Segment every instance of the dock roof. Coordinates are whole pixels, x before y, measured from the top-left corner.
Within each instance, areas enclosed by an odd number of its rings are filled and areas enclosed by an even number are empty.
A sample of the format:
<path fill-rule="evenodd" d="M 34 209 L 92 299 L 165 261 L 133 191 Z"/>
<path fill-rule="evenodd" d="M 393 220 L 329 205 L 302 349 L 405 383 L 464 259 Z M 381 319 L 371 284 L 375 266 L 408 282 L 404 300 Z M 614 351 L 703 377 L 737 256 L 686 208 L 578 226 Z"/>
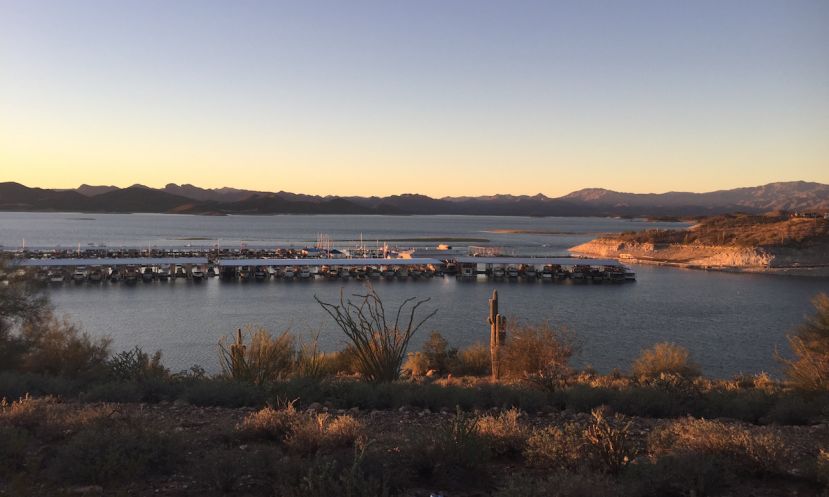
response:
<path fill-rule="evenodd" d="M 201 265 L 209 263 L 207 257 L 164 257 L 162 258 L 66 258 L 44 259 L 27 259 L 12 261 L 13 265 L 32 267 L 56 267 L 79 266 L 120 266 L 124 265 L 141 266 L 157 266 L 179 264 L 179 265 L 192 264 Z"/>
<path fill-rule="evenodd" d="M 520 264 L 545 265 L 559 265 L 566 266 L 580 265 L 603 266 L 618 266 L 622 265 L 619 261 L 612 259 L 597 259 L 570 257 L 485 257 L 464 256 L 454 258 L 454 262 L 466 264 L 505 264 L 516 265 Z"/>
<path fill-rule="evenodd" d="M 353 266 L 402 266 L 425 265 L 440 265 L 444 263 L 438 259 L 428 258 L 413 258 L 409 259 L 399 258 L 388 259 L 384 258 L 299 258 L 295 259 L 281 258 L 262 258 L 258 259 L 223 259 L 218 262 L 218 266 L 229 266 L 233 267 L 244 266 Z"/>

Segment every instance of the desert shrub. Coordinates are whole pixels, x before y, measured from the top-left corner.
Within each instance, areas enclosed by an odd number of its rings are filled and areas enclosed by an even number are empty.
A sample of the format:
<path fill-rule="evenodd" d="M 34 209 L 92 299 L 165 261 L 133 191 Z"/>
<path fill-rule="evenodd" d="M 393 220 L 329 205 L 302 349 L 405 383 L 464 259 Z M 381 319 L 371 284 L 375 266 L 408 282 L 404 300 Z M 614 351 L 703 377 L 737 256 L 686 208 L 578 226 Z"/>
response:
<path fill-rule="evenodd" d="M 526 445 L 529 434 L 528 428 L 520 422 L 520 410 L 513 408 L 496 415 L 487 415 L 479 417 L 476 424 L 478 433 L 486 439 L 493 452 L 498 455 L 515 454 L 520 454 Z"/>
<path fill-rule="evenodd" d="M 73 378 L 58 377 L 40 374 L 10 371 L 0 372 L 0 398 L 12 399 L 21 397 L 28 393 L 37 396 L 51 395 L 68 397 L 76 395 L 83 387 L 86 382 Z"/>
<path fill-rule="evenodd" d="M 409 342 L 418 329 L 438 311 L 434 310 L 421 319 L 416 318 L 418 309 L 431 299 L 420 299 L 410 298 L 403 301 L 396 311 L 394 320 L 387 320 L 384 306 L 378 294 L 370 287 L 365 295 L 355 295 L 357 302 L 345 298 L 341 292 L 339 304 L 326 303 L 315 297 L 317 301 L 332 318 L 348 338 L 357 358 L 360 374 L 367 380 L 373 382 L 390 382 L 398 379 Z"/>
<path fill-rule="evenodd" d="M 595 467 L 612 474 L 618 473 L 634 459 L 638 451 L 632 439 L 631 428 L 632 422 L 617 414 L 609 421 L 605 410 L 600 408 L 591 411 L 591 420 L 584 431 L 583 436 Z"/>
<path fill-rule="evenodd" d="M 229 343 L 229 337 L 223 337 L 219 342 L 220 365 L 224 374 L 234 380 L 260 385 L 278 380 L 287 377 L 293 370 L 295 354 L 295 339 L 293 335 L 286 331 L 279 335 L 274 337 L 266 330 L 261 328 L 246 327 L 245 331 L 238 329 L 233 343 Z M 245 344 L 245 337 L 248 337 L 249 344 Z"/>
<path fill-rule="evenodd" d="M 427 370 L 434 370 L 442 374 L 448 373 L 451 366 L 457 359 L 458 350 L 449 346 L 448 342 L 438 331 L 433 331 L 430 335 L 428 340 L 422 346 L 421 351 L 427 361 Z"/>
<path fill-rule="evenodd" d="M 786 366 L 786 375 L 795 387 L 809 391 L 824 391 L 829 390 L 829 295 L 820 292 L 812 301 L 815 308 L 815 314 L 809 317 L 803 324 L 799 326 L 794 334 L 788 337 L 788 343 L 795 355 L 795 360 L 784 359 L 778 355 L 779 360 Z"/>
<path fill-rule="evenodd" d="M 425 433 L 420 433 L 409 451 L 411 455 L 411 465 L 420 476 L 426 477 L 436 475 L 446 476 L 459 474 L 466 470 L 475 470 L 488 460 L 490 453 L 486 439 L 478 432 L 475 419 L 458 409 L 452 419 Z"/>
<path fill-rule="evenodd" d="M 569 374 L 569 360 L 577 350 L 575 336 L 565 328 L 556 328 L 545 322 L 540 324 L 519 324 L 510 328 L 507 341 L 501 353 L 501 366 L 505 376 L 515 378 L 533 378 L 543 381 L 558 382 Z"/>
<path fill-rule="evenodd" d="M 143 351 L 140 347 L 136 347 L 129 351 L 123 351 L 110 358 L 107 362 L 110 377 L 118 381 L 142 381 L 150 379 L 164 379 L 169 377 L 169 370 L 162 365 L 162 351 L 157 351 L 151 356 Z"/>
<path fill-rule="evenodd" d="M 197 381 L 185 386 L 180 395 L 180 399 L 191 404 L 201 406 L 243 407 L 250 406 L 260 406 L 265 404 L 266 393 L 261 387 L 249 383 L 232 381 L 220 378 Z"/>
<path fill-rule="evenodd" d="M 496 497 L 585 497 L 608 496 L 620 496 L 624 494 L 618 483 L 604 475 L 592 473 L 579 473 L 559 471 L 551 476 L 540 478 L 527 475 L 512 478 L 506 485 L 498 489 L 492 496 Z"/>
<path fill-rule="evenodd" d="M 274 408 L 269 406 L 247 415 L 237 427 L 237 431 L 245 437 L 250 438 L 274 440 L 282 440 L 290 433 L 294 426 L 298 421 L 300 415 L 294 406 L 294 402 L 290 402 L 281 408 Z"/>
<path fill-rule="evenodd" d="M 701 374 L 698 366 L 690 360 L 690 355 L 687 349 L 678 345 L 667 342 L 656 343 L 651 349 L 643 350 L 639 357 L 635 360 L 632 369 L 635 376 L 642 378 L 657 378 L 661 375 L 674 375 L 685 378 L 697 376 Z"/>
<path fill-rule="evenodd" d="M 26 350 L 21 359 L 19 367 L 21 371 L 74 378 L 94 379 L 105 376 L 110 340 L 106 338 L 93 339 L 87 334 L 81 331 L 67 320 L 61 320 L 49 316 L 36 321 L 26 323 L 21 329 L 21 338 L 26 345 Z"/>
<path fill-rule="evenodd" d="M 414 377 L 424 376 L 430 369 L 429 360 L 423 352 L 411 352 L 407 354 L 406 359 L 402 366 L 402 370 L 406 373 Z"/>
<path fill-rule="evenodd" d="M 736 477 L 718 459 L 705 454 L 695 453 L 677 453 L 662 456 L 652 461 L 643 461 L 639 464 L 631 465 L 623 476 L 632 488 L 632 492 L 641 497 L 679 497 L 716 495 Z"/>
<path fill-rule="evenodd" d="M 816 476 L 818 480 L 825 485 L 829 486 L 829 449 L 820 449 L 817 460 L 816 465 Z"/>
<path fill-rule="evenodd" d="M 649 452 L 657 458 L 666 455 L 695 453 L 718 459 L 736 472 L 749 475 L 784 474 L 790 455 L 790 450 L 780 438 L 767 429 L 760 428 L 750 429 L 745 427 L 701 419 L 686 418 L 674 421 L 652 433 L 649 439 Z"/>
<path fill-rule="evenodd" d="M 451 373 L 458 376 L 488 376 L 491 371 L 491 358 L 489 346 L 482 343 L 477 343 L 462 349 L 457 353 L 457 357 L 450 369 Z"/>
<path fill-rule="evenodd" d="M 0 425 L 13 427 L 25 430 L 33 436 L 41 440 L 50 441 L 63 438 L 69 434 L 91 425 L 113 413 L 113 408 L 106 406 L 70 406 L 59 403 L 54 398 L 34 398 L 26 396 L 10 403 L 3 399 L 0 403 Z"/>
<path fill-rule="evenodd" d="M 285 439 L 286 445 L 294 451 L 302 453 L 314 453 L 321 449 L 327 449 L 354 446 L 360 437 L 362 430 L 362 423 L 350 416 L 332 416 L 326 413 L 321 413 L 313 416 L 301 416 L 297 417 Z"/>
<path fill-rule="evenodd" d="M 85 428 L 74 435 L 62 446 L 57 449 L 48 463 L 48 472 L 55 481 L 82 484 L 106 484 L 118 481 L 130 481 L 153 475 L 167 474 L 174 469 L 177 461 L 177 440 L 169 433 L 162 433 L 143 426 L 131 420 L 114 420 Z"/>
<path fill-rule="evenodd" d="M 330 375 L 345 374 L 354 374 L 359 372 L 360 367 L 359 358 L 353 345 L 349 344 L 340 350 L 335 352 L 325 353 L 323 357 L 324 370 Z"/>
<path fill-rule="evenodd" d="M 585 444 L 580 427 L 574 423 L 567 423 L 560 427 L 550 426 L 533 431 L 528 440 L 524 455 L 527 462 L 532 466 L 557 469 L 572 470 L 578 469 L 583 463 L 586 455 Z"/>
<path fill-rule="evenodd" d="M 29 442 L 30 437 L 27 432 L 17 427 L 0 424 L 0 477 L 9 476 L 22 470 L 24 466 L 26 450 Z"/>
<path fill-rule="evenodd" d="M 333 496 L 354 497 L 388 497 L 394 494 L 389 484 L 389 478 L 384 472 L 379 475 L 372 474 L 365 460 L 365 448 L 355 449 L 355 455 L 351 462 L 342 462 L 333 458 L 317 457 L 307 471 L 299 485 L 284 484 L 278 489 L 277 494 L 284 497 L 329 497 Z"/>
<path fill-rule="evenodd" d="M 804 425 L 809 424 L 820 417 L 822 409 L 826 407 L 828 398 L 807 398 L 796 393 L 790 393 L 778 397 L 776 401 L 767 411 L 761 421 L 784 425 Z"/>
<path fill-rule="evenodd" d="M 296 376 L 303 378 L 321 378 L 333 372 L 328 369 L 330 363 L 327 359 L 326 354 L 320 351 L 318 345 L 318 334 L 316 334 L 308 341 L 301 341 L 298 349 L 296 353 L 295 368 Z"/>

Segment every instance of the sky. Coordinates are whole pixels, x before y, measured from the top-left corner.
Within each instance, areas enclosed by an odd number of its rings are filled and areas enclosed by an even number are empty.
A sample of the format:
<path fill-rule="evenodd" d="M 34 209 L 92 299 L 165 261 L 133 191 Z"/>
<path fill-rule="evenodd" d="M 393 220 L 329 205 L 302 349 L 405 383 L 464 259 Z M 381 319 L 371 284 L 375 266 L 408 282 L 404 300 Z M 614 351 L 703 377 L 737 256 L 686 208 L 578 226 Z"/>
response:
<path fill-rule="evenodd" d="M 364 0 L 307 2 L 188 0 L 167 1 L 0 0 L 0 180 L 55 189 L 87 184 L 164 186 L 167 182 L 334 195 L 383 195 L 414 192 L 437 196 L 505 193 L 561 195 L 580 188 L 601 187 L 628 192 L 707 191 L 791 180 L 829 182 L 829 4 L 826 0 L 606 1 Z"/>

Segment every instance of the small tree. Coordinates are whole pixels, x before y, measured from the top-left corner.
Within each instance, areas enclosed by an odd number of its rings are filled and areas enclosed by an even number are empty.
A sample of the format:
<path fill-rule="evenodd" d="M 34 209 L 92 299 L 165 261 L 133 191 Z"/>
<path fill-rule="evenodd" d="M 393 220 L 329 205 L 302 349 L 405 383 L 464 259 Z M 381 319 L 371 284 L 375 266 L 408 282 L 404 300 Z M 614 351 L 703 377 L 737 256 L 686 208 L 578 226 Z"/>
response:
<path fill-rule="evenodd" d="M 403 301 L 397 310 L 393 321 L 388 321 L 382 300 L 370 285 L 366 294 L 355 294 L 356 302 L 345 298 L 341 290 L 339 304 L 326 303 L 315 296 L 316 300 L 333 319 L 350 341 L 356 355 L 360 373 L 368 380 L 374 382 L 390 382 L 398 379 L 408 344 L 414 334 L 426 321 L 437 313 L 436 309 L 419 320 L 416 316 L 418 309 L 431 299 L 409 298 Z"/>
<path fill-rule="evenodd" d="M 820 292 L 812 301 L 816 311 L 814 315 L 807 318 L 805 322 L 798 327 L 794 335 L 788 336 L 788 342 L 796 357 L 794 360 L 788 360 L 778 355 L 778 359 L 785 364 L 787 377 L 800 389 L 815 391 L 824 391 L 829 389 L 829 295 Z"/>

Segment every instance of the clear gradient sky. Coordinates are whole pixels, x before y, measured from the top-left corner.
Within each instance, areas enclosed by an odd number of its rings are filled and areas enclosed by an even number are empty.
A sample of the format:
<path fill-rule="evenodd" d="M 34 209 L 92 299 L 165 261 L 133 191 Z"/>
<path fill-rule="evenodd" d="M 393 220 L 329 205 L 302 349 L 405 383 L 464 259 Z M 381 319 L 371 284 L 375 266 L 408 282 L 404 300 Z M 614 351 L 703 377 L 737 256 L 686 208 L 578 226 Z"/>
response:
<path fill-rule="evenodd" d="M 829 183 L 829 0 L 582 1 L 383 0 L 373 1 L 174 1 L 0 0 L 0 180 L 45 187 L 73 187 L 82 183 L 161 186 L 169 182 L 325 194 L 384 194 L 416 192 L 437 196 L 503 193 L 560 195 L 583 187 L 603 187 L 630 192 L 703 191 L 799 179 Z"/>

